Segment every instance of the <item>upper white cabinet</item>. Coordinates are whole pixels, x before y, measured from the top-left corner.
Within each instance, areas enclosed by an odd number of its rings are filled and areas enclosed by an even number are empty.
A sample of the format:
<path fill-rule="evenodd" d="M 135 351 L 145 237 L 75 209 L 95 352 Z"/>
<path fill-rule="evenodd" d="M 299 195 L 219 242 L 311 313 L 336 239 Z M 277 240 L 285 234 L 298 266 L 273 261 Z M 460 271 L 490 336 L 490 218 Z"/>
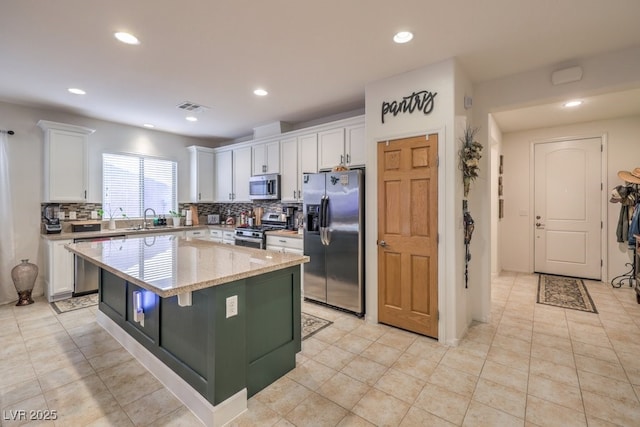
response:
<path fill-rule="evenodd" d="M 323 131 L 318 134 L 318 169 L 323 170 L 330 169 L 341 164 L 349 167 L 364 166 L 366 161 L 365 130 L 364 124 L 356 125 Z"/>
<path fill-rule="evenodd" d="M 251 147 L 244 147 L 233 150 L 233 177 L 234 199 L 235 202 L 250 202 L 249 193 L 249 179 L 251 175 L 251 167 L 252 151 Z"/>
<path fill-rule="evenodd" d="M 195 146 L 190 146 L 188 149 L 190 153 L 190 201 L 194 203 L 205 202 L 214 202 L 214 152 L 211 148 Z"/>
<path fill-rule="evenodd" d="M 229 202 L 233 201 L 233 186 L 232 182 L 233 178 L 233 167 L 232 162 L 233 154 L 233 150 L 226 150 L 224 151 L 216 151 L 214 154 L 214 168 L 215 172 L 214 185 L 214 198 L 216 202 Z"/>
<path fill-rule="evenodd" d="M 217 151 L 214 150 L 215 186 L 215 190 L 214 201 L 222 203 L 235 202 L 250 202 L 249 195 L 249 177 L 251 176 L 252 154 L 252 150 L 251 146 Z"/>
<path fill-rule="evenodd" d="M 87 188 L 88 178 L 87 171 L 88 137 L 96 130 L 78 126 L 41 120 L 36 124 L 44 130 L 44 181 L 43 196 L 45 202 L 84 202 L 87 198 Z"/>
<path fill-rule="evenodd" d="M 302 201 L 302 177 L 304 173 L 314 173 L 318 171 L 317 152 L 317 134 L 313 133 L 280 141 L 281 147 L 281 200 L 284 202 L 298 202 Z"/>
<path fill-rule="evenodd" d="M 252 173 L 254 175 L 258 175 L 274 173 L 280 173 L 280 141 L 274 141 L 272 142 L 262 143 L 256 144 L 252 146 L 252 156 L 253 160 Z"/>

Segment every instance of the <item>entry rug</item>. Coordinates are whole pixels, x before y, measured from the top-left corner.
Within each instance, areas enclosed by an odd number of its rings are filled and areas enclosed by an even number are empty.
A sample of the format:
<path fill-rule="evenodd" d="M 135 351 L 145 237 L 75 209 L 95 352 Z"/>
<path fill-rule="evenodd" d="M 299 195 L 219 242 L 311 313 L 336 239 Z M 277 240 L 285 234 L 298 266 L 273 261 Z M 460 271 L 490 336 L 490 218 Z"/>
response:
<path fill-rule="evenodd" d="M 75 297 L 57 301 L 50 303 L 58 314 L 59 314 L 84 308 L 94 306 L 98 304 L 98 293 Z"/>
<path fill-rule="evenodd" d="M 303 312 L 301 313 L 302 323 L 302 341 L 330 325 L 333 322 L 308 314 Z"/>
<path fill-rule="evenodd" d="M 539 278 L 537 302 L 543 304 L 588 312 L 597 313 L 595 305 L 582 280 L 575 278 L 540 274 Z"/>

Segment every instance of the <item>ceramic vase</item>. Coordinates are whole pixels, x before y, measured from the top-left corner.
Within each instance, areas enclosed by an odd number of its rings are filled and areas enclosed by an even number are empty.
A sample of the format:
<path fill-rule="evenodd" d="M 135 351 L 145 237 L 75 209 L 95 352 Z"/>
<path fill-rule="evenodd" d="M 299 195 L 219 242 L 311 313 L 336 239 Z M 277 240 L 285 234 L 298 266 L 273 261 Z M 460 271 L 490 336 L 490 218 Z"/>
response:
<path fill-rule="evenodd" d="M 34 301 L 31 296 L 35 281 L 38 274 L 38 269 L 37 265 L 30 263 L 28 259 L 23 259 L 20 264 L 16 265 L 11 271 L 11 276 L 19 298 L 16 306 L 28 305 L 34 303 Z"/>
<path fill-rule="evenodd" d="M 180 225 L 180 217 L 172 217 L 173 223 L 173 227 L 179 227 Z"/>

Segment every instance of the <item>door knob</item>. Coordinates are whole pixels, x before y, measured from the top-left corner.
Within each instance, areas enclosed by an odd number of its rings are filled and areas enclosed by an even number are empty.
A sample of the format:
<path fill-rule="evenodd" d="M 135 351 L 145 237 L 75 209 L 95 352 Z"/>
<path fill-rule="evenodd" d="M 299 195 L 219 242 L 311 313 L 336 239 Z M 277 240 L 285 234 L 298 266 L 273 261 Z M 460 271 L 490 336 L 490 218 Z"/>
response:
<path fill-rule="evenodd" d="M 386 247 L 387 245 L 387 244 L 384 240 L 380 240 L 378 244 L 382 247 Z"/>

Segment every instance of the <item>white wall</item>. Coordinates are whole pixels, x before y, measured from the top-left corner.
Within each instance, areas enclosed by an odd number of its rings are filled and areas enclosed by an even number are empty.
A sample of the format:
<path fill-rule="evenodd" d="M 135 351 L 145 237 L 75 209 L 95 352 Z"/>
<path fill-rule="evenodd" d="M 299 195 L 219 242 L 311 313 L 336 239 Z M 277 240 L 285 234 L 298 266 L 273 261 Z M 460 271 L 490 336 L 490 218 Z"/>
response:
<path fill-rule="evenodd" d="M 211 142 L 207 140 L 192 138 L 97 120 L 63 112 L 31 108 L 0 102 L 0 129 L 13 130 L 15 135 L 9 137 L 9 146 L 8 155 L 10 162 L 11 196 L 15 228 L 16 264 L 23 258 L 28 258 L 39 266 L 41 272 L 43 267 L 39 249 L 40 241 L 40 234 L 43 169 L 43 132 L 36 124 L 40 119 L 88 127 L 97 131 L 89 137 L 89 182 L 88 195 L 89 201 L 101 202 L 101 155 L 104 151 L 135 153 L 161 157 L 178 161 L 178 193 L 180 202 L 188 200 L 189 170 L 188 152 L 185 147 L 191 145 L 200 145 L 211 146 Z M 34 295 L 43 294 L 42 277 L 40 273 L 34 291 Z M 10 278 L 2 277 L 0 283 L 8 283 L 12 286 Z M 9 302 L 0 300 L 0 304 Z"/>
<path fill-rule="evenodd" d="M 577 59 L 560 64 L 552 64 L 546 67 L 474 85 L 473 117 L 475 126 L 481 126 L 478 141 L 486 147 L 491 145 L 489 134 L 491 126 L 488 117 L 493 113 L 518 108 L 631 88 L 640 87 L 640 48 L 636 47 L 628 50 L 607 53 L 596 57 Z M 505 197 L 505 214 L 513 215 L 513 209 L 517 209 L 519 225 L 530 226 L 527 210 L 522 217 L 518 206 L 523 206 L 520 196 L 514 190 L 514 186 L 521 186 L 523 178 L 515 182 L 505 175 L 504 179 L 505 191 L 510 191 L 511 197 Z M 474 184 L 478 190 L 473 197 L 482 197 L 486 201 L 474 206 L 474 218 L 487 218 L 493 214 L 489 203 L 491 199 L 490 179 L 479 179 Z M 527 261 L 528 252 L 521 246 L 511 245 L 510 250 L 504 248 L 499 252 L 504 258 L 496 262 L 505 269 L 512 268 L 521 269 L 520 264 Z M 583 77 L 581 81 L 557 86 L 552 85 L 550 79 L 551 73 L 557 69 L 580 65 L 583 69 Z M 473 253 L 480 264 L 489 268 L 491 264 L 491 238 L 476 240 L 473 244 Z M 529 166 L 527 158 L 515 156 L 511 152 L 503 151 L 505 158 L 505 171 L 528 170 Z M 484 295 L 490 294 L 490 275 L 480 274 L 473 277 Z M 486 172 L 498 166 L 491 161 L 492 155 L 487 155 L 482 158 L 480 169 L 483 177 Z M 504 222 L 499 224 L 500 242 L 516 241 L 505 228 Z M 492 226 L 488 218 L 487 222 L 476 223 L 476 233 L 483 235 L 491 235 L 491 230 L 483 228 Z M 608 170 L 609 176 L 616 171 Z"/>
<path fill-rule="evenodd" d="M 456 85 L 454 80 L 456 75 L 463 77 L 454 60 L 449 60 L 366 85 L 366 124 L 367 158 L 366 181 L 366 298 L 367 320 L 377 322 L 378 308 L 377 217 L 377 142 L 415 135 L 439 133 L 438 149 L 440 164 L 438 178 L 438 200 L 439 210 L 438 225 L 440 236 L 438 255 L 439 306 L 440 314 L 439 339 L 447 344 L 455 344 L 464 334 L 468 325 L 467 294 L 464 288 L 463 275 L 463 235 L 460 225 L 462 221 L 462 180 L 457 165 L 457 152 L 460 145 L 456 140 L 464 128 L 457 129 L 455 116 L 458 111 L 464 112 L 462 93 L 471 86 L 465 81 Z M 381 121 L 381 106 L 383 101 L 392 102 L 419 90 L 437 92 L 435 107 L 430 115 L 425 115 L 420 112 L 399 114 L 396 118 L 388 115 L 383 125 Z"/>
<path fill-rule="evenodd" d="M 619 170 L 631 170 L 636 167 L 640 167 L 640 144 L 637 139 L 640 134 L 640 116 L 608 120 L 504 134 L 503 145 L 505 160 L 505 216 L 502 226 L 501 258 L 504 270 L 530 272 L 533 268 L 533 245 L 530 234 L 531 227 L 530 182 L 532 175 L 530 168 L 531 145 L 532 141 L 570 137 L 606 136 L 607 148 L 607 181 L 603 183 L 607 198 L 612 188 L 624 182 L 616 175 Z M 623 265 L 631 260 L 627 245 L 616 241 L 616 229 L 620 208 L 619 204 L 607 203 L 605 223 L 607 240 L 603 244 L 603 254 L 608 273 L 604 280 L 609 281 L 614 277 L 629 270 Z M 528 215 L 522 215 L 526 211 Z"/>

